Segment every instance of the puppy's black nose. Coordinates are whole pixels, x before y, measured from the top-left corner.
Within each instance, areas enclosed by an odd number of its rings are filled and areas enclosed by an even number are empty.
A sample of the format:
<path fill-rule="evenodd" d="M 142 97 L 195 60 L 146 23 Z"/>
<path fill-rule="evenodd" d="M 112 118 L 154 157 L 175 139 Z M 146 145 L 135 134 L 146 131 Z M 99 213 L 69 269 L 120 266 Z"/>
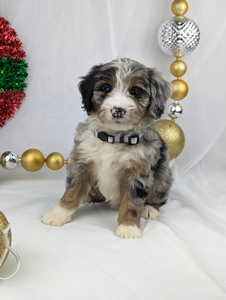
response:
<path fill-rule="evenodd" d="M 124 114 L 125 116 L 126 110 L 121 107 L 113 107 L 115 108 L 111 109 L 112 116 L 115 118 L 123 118 Z"/>

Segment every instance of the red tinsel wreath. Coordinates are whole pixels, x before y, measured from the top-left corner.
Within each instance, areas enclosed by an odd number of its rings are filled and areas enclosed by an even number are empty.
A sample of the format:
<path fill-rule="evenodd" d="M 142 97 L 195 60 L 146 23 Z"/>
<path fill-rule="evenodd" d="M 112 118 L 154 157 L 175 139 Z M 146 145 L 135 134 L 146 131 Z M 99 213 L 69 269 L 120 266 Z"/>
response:
<path fill-rule="evenodd" d="M 26 87 L 26 80 L 28 75 L 27 71 L 28 65 L 25 59 L 26 55 L 22 48 L 22 42 L 17 38 L 17 34 L 15 30 L 9 26 L 10 22 L 0 16 L 0 127 L 3 127 L 5 125 L 5 121 L 13 117 L 16 110 L 20 109 L 20 106 L 26 95 L 24 91 Z"/>

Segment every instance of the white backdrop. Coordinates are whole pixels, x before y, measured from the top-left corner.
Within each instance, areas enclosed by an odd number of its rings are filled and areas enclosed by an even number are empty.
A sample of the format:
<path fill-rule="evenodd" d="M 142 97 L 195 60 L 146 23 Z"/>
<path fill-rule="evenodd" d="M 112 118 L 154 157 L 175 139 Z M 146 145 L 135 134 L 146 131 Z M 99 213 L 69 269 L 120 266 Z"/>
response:
<path fill-rule="evenodd" d="M 175 180 L 169 203 L 163 207 L 160 220 L 143 223 L 144 237 L 139 241 L 119 241 L 113 235 L 117 214 L 104 206 L 95 205 L 81 208 L 78 219 L 62 228 L 49 228 L 39 223 L 41 215 L 56 205 L 64 190 L 65 169 L 55 172 L 45 167 L 39 172 L 29 173 L 20 166 L 10 172 L 0 167 L 0 207 L 13 225 L 15 248 L 23 259 L 21 270 L 11 279 L 0 283 L 0 299 L 87 299 L 226 299 L 226 207 L 226 186 L 225 182 L 226 168 L 226 101 L 224 93 L 226 78 L 226 22 L 225 17 L 226 1 L 188 0 L 189 8 L 187 16 L 197 23 L 201 32 L 200 44 L 194 52 L 184 57 L 188 69 L 183 78 L 189 86 L 189 94 L 181 103 L 183 114 L 178 123 L 184 131 L 186 139 L 185 149 L 177 159 L 174 169 Z M 157 33 L 161 24 L 172 15 L 170 8 L 172 1 L 159 0 L 0 0 L 0 16 L 8 19 L 22 41 L 29 65 L 29 73 L 27 95 L 20 109 L 12 120 L 7 121 L 6 126 L 0 129 L 0 154 L 7 150 L 11 150 L 20 156 L 27 148 L 38 148 L 45 156 L 54 151 L 60 152 L 66 158 L 71 151 L 76 124 L 87 116 L 81 109 L 81 97 L 77 88 L 79 77 L 85 75 L 91 66 L 109 61 L 119 56 L 126 56 L 158 69 L 168 81 L 174 80 L 168 68 L 175 58 L 162 54 L 157 42 Z M 98 267 L 109 276 L 104 283 Z M 79 247 L 72 258 L 72 247 L 77 243 Z M 57 265 L 58 253 L 65 258 Z M 82 275 L 78 278 L 75 268 Z M 48 247 L 43 246 L 48 240 Z M 71 265 L 66 257 L 70 257 Z M 59 235 L 63 242 L 59 242 Z"/>

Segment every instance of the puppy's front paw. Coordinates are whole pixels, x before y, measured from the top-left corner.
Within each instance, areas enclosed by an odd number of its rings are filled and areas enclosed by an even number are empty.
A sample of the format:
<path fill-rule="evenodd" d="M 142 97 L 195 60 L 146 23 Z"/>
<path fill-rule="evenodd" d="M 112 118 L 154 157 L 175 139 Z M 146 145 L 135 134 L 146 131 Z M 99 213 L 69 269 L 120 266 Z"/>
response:
<path fill-rule="evenodd" d="M 141 217 L 147 220 L 147 219 L 151 219 L 153 220 L 155 219 L 160 215 L 158 210 L 153 207 L 149 205 L 145 205 L 142 213 Z"/>
<path fill-rule="evenodd" d="M 67 223 L 71 221 L 71 217 L 64 218 L 64 217 L 55 215 L 53 212 L 48 212 L 50 213 L 45 214 L 42 219 L 42 223 L 47 224 L 45 225 L 58 226 L 62 226 Z"/>
<path fill-rule="evenodd" d="M 42 223 L 46 224 L 47 225 L 57 226 L 61 226 L 71 221 L 72 215 L 72 213 L 58 205 L 54 210 L 44 215 L 42 219 Z"/>
<path fill-rule="evenodd" d="M 134 225 L 134 226 L 131 225 L 127 226 L 122 224 L 118 226 L 116 230 L 116 236 L 120 238 L 126 238 L 124 239 L 133 238 L 140 238 L 142 235 L 141 231 L 138 227 Z"/>

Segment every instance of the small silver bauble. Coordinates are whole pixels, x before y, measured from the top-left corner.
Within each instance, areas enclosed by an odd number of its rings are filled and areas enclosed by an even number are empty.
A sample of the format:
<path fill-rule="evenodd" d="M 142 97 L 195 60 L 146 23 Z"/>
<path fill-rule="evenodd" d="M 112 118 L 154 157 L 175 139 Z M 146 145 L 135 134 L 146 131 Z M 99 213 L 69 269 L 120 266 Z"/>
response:
<path fill-rule="evenodd" d="M 177 103 L 179 102 L 175 102 L 173 103 L 168 106 L 168 111 L 167 109 L 168 116 L 172 119 L 180 118 L 180 115 L 181 117 L 183 111 L 181 106 Z"/>
<path fill-rule="evenodd" d="M 4 168 L 8 170 L 10 170 L 16 168 L 19 163 L 19 157 L 15 154 L 10 151 L 7 151 L 3 153 L 1 157 L 1 163 Z"/>
<path fill-rule="evenodd" d="M 195 22 L 190 19 L 186 17 L 176 17 L 176 16 L 169 19 L 162 24 L 159 30 L 158 35 L 158 42 L 161 49 L 164 53 L 171 55 L 178 56 L 182 56 L 195 50 L 195 49 L 199 43 L 200 37 L 200 32 L 198 27 Z"/>

